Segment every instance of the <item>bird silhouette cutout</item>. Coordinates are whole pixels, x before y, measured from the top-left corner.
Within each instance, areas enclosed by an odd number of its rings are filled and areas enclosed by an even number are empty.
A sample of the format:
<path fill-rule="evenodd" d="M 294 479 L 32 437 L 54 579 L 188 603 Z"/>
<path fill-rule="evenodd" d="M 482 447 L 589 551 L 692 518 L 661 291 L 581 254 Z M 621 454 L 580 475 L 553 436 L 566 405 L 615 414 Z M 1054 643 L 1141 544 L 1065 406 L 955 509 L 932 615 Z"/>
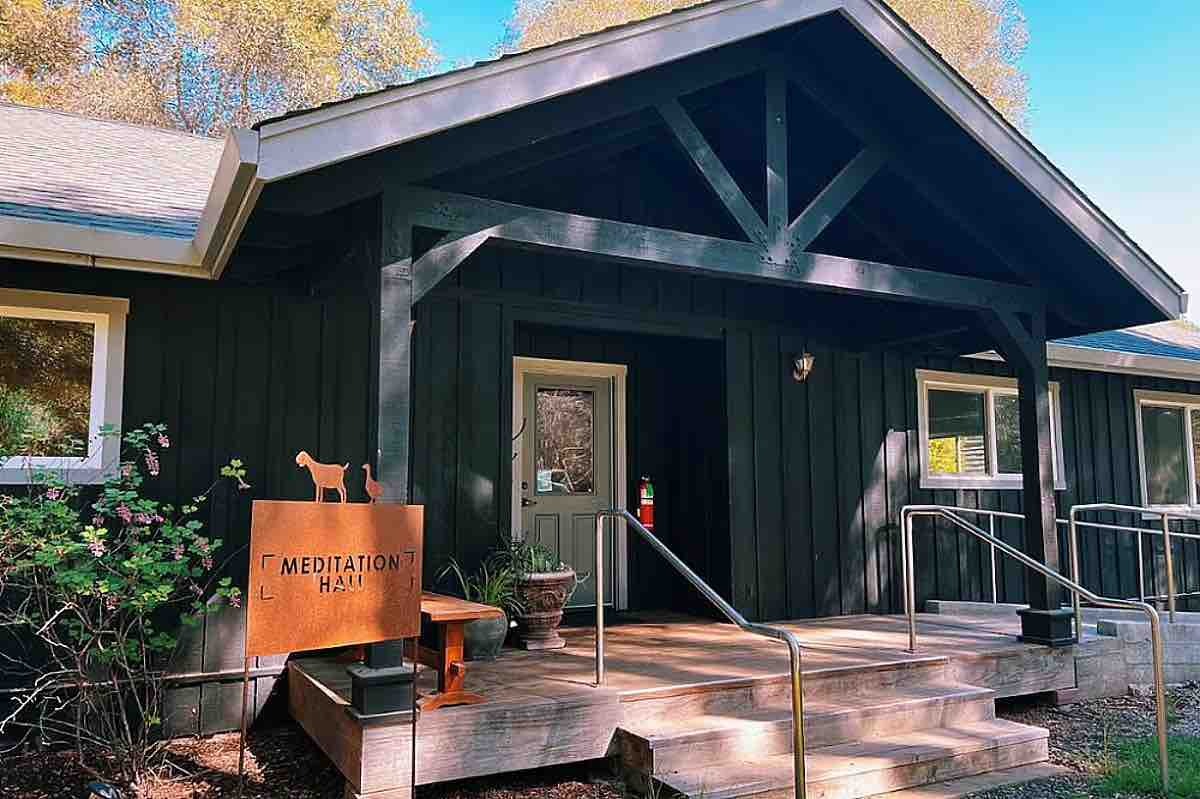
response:
<path fill-rule="evenodd" d="M 373 478 L 371 467 L 369 463 L 365 463 L 361 466 L 365 472 L 365 491 L 371 504 L 377 503 L 384 496 L 384 489 L 383 485 Z"/>
<path fill-rule="evenodd" d="M 315 502 L 324 502 L 324 495 L 327 490 L 337 490 L 340 503 L 347 503 L 347 493 L 344 481 L 344 475 L 349 465 L 323 464 L 315 461 L 307 452 L 302 450 L 297 455 L 295 460 L 299 468 L 308 468 L 315 487 Z"/>

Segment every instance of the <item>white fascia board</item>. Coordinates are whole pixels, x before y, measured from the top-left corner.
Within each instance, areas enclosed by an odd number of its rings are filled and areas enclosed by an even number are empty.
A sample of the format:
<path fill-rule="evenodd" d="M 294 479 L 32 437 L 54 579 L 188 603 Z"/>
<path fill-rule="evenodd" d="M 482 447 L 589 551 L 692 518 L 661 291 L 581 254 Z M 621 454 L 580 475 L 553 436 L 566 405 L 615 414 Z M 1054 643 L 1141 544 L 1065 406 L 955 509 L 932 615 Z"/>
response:
<path fill-rule="evenodd" d="M 1047 359 L 1050 367 L 1193 381 L 1200 380 L 1200 362 L 1181 358 L 1112 351 L 1088 347 L 1050 343 L 1047 346 Z M 993 351 L 964 356 L 969 358 L 1003 362 L 1003 357 Z"/>
<path fill-rule="evenodd" d="M 1065 223 L 1089 244 L 1169 319 L 1185 315 L 1188 301 L 1182 287 L 1146 254 L 1021 134 L 900 20 L 878 0 L 845 0 L 845 13 L 851 22 L 985 149 Z"/>
<path fill-rule="evenodd" d="M 257 196 L 256 188 L 259 147 L 258 132 L 242 129 L 233 129 L 226 136 L 225 143 L 205 206 L 200 218 L 195 236 L 195 245 L 201 256 L 201 263 L 217 276 L 220 270 L 214 265 L 230 239 L 236 239 L 244 225 L 245 199 L 251 193 Z"/>
<path fill-rule="evenodd" d="M 259 175 L 268 183 L 360 156 L 623 77 L 841 9 L 844 0 L 723 0 L 645 20 L 456 72 L 369 95 L 262 125 Z"/>
<path fill-rule="evenodd" d="M 88 266 L 123 268 L 207 278 L 209 273 L 201 266 L 199 254 L 192 240 L 140 235 L 65 223 L 0 216 L 0 254 L 19 259 Z"/>

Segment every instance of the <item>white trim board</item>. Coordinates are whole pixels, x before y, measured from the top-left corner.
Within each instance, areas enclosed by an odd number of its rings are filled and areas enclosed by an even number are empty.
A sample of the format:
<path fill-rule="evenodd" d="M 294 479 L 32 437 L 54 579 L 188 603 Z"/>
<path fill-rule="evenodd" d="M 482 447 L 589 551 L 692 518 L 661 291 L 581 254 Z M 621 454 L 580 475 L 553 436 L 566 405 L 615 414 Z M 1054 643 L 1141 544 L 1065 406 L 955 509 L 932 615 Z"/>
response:
<path fill-rule="evenodd" d="M 1124 374 L 1129 374 L 1200 382 L 1200 360 L 1196 361 L 1180 358 L 1113 351 L 1051 342 L 1047 346 L 1048 363 L 1051 367 Z M 1003 362 L 1002 356 L 992 351 L 963 356 L 975 359 Z"/>
<path fill-rule="evenodd" d="M 614 476 L 613 497 L 616 508 L 626 508 L 627 497 L 628 466 L 627 457 L 627 365 L 620 364 L 574 361 L 515 356 L 513 360 L 513 434 L 522 429 L 523 418 L 524 380 L 526 374 L 553 375 L 593 378 L 611 378 L 615 380 L 615 395 L 613 399 Z M 613 600 L 615 609 L 622 610 L 628 608 L 628 532 L 624 520 L 616 522 L 613 559 L 615 594 Z M 514 457 L 511 462 L 511 486 L 510 533 L 515 539 L 521 526 L 521 457 Z M 523 437 L 512 442 L 513 453 L 517 453 Z"/>
<path fill-rule="evenodd" d="M 922 489 L 941 490 L 1022 490 L 1023 478 L 1020 473 L 1000 474 L 998 470 L 994 399 L 997 394 L 1017 396 L 1018 382 L 1015 378 L 924 369 L 916 369 L 918 416 L 919 484 Z M 929 419 L 928 392 L 930 388 L 950 391 L 985 392 L 984 419 L 984 443 L 989 470 L 988 474 L 936 475 L 930 473 L 929 454 Z M 1053 457 L 1054 486 L 1056 491 L 1066 490 L 1065 467 L 1061 432 L 1062 428 L 1060 390 L 1059 383 L 1051 381 L 1049 385 L 1051 400 L 1051 442 Z"/>
<path fill-rule="evenodd" d="M 83 321 L 94 325 L 93 354 L 89 410 L 88 451 L 86 457 L 38 457 L 16 456 L 0 462 L 0 485 L 28 484 L 33 469 L 47 469 L 62 473 L 65 479 L 74 484 L 98 483 L 103 481 L 106 469 L 120 459 L 120 439 L 114 436 L 99 438 L 100 427 L 107 425 L 119 429 L 122 421 L 126 320 L 130 301 L 120 298 L 0 288 L 0 316 Z"/>

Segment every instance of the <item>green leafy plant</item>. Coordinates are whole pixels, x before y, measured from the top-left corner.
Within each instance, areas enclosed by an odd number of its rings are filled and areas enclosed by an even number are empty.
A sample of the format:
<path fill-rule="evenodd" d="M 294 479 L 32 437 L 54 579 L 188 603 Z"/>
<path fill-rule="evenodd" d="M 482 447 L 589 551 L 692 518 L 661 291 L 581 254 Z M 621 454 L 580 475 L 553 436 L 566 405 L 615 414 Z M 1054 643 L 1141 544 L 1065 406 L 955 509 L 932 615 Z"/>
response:
<path fill-rule="evenodd" d="M 512 569 L 518 580 L 533 574 L 551 573 L 568 570 L 573 568 L 561 560 L 556 553 L 540 543 L 533 542 L 525 537 L 520 539 L 503 539 L 495 555 L 497 562 L 505 564 Z"/>
<path fill-rule="evenodd" d="M 482 562 L 478 570 L 473 575 L 467 575 L 457 560 L 451 558 L 448 565 L 437 575 L 440 581 L 452 576 L 457 583 L 458 590 L 465 599 L 503 609 L 510 618 L 522 611 L 523 607 L 516 590 L 516 576 L 511 566 L 501 562 L 493 555 Z"/>
<path fill-rule="evenodd" d="M 118 777 L 134 784 L 155 764 L 162 751 L 161 727 L 166 672 L 179 644 L 180 624 L 196 624 L 203 615 L 241 604 L 241 593 L 228 577 L 220 578 L 216 558 L 224 542 L 205 536 L 200 513 L 213 491 L 227 481 L 238 489 L 248 488 L 242 462 L 231 461 L 209 488 L 179 508 L 147 496 L 147 483 L 160 475 L 160 452 L 171 445 L 164 425 L 146 424 L 123 435 L 121 458 L 100 487 L 71 485 L 62 474 L 32 470 L 30 488 L 22 494 L 0 497 L 0 630 L 6 631 L 5 657 L 0 664 L 21 687 L 0 719 L 0 734 L 14 727 L 37 735 L 42 744 L 74 744 L 82 763 L 86 751 L 93 750 L 119 770 Z M 107 428 L 100 435 L 118 435 Z"/>

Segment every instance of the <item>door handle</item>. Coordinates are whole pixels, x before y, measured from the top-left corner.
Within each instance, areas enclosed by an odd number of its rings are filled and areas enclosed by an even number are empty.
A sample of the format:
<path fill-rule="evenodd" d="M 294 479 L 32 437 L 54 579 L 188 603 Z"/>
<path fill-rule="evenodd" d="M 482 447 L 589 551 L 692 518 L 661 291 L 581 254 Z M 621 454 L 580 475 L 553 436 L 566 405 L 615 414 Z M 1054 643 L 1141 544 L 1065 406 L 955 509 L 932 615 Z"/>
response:
<path fill-rule="evenodd" d="M 533 500 L 522 496 L 521 501 L 521 507 L 528 507 L 533 506 L 538 504 L 537 500 Z"/>

